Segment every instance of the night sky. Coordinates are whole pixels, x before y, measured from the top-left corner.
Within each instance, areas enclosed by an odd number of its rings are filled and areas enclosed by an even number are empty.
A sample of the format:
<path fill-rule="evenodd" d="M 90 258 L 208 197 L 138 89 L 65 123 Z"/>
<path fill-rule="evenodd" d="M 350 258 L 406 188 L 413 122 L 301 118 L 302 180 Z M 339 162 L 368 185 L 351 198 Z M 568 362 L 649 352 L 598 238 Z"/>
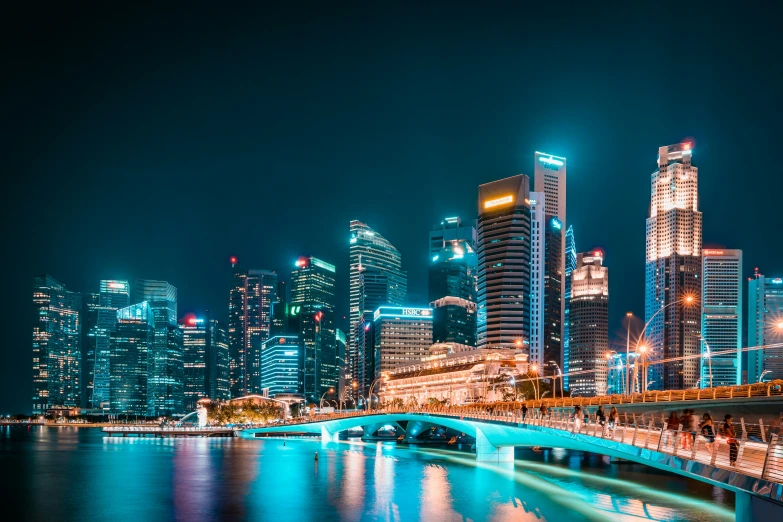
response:
<path fill-rule="evenodd" d="M 568 157 L 568 222 L 574 226 L 578 251 L 603 247 L 610 272 L 610 339 L 618 338 L 625 311 L 644 315 L 644 229 L 658 147 L 690 138 L 694 143 L 706 245 L 743 249 L 746 276 L 757 266 L 768 275 L 783 275 L 783 247 L 777 239 L 783 178 L 774 158 L 781 144 L 781 72 L 776 17 L 762 9 L 654 3 L 648 9 L 616 5 L 550 3 L 549 12 L 517 1 L 460 7 L 457 3 L 369 2 L 354 4 L 232 7 L 221 5 L 168 8 L 111 4 L 3 7 L 2 64 L 3 211 L 5 274 L 0 352 L 0 413 L 29 412 L 31 392 L 31 286 L 34 273 L 49 273 L 75 291 L 97 291 L 99 279 L 161 278 L 179 287 L 179 314 L 207 309 L 226 319 L 231 254 L 247 267 L 274 269 L 287 280 L 297 255 L 311 254 L 338 265 L 339 310 L 347 315 L 348 223 L 352 218 L 366 222 L 398 246 L 409 274 L 409 292 L 425 302 L 428 229 L 447 215 L 475 218 L 478 184 L 520 173 L 532 175 L 534 150 Z"/>

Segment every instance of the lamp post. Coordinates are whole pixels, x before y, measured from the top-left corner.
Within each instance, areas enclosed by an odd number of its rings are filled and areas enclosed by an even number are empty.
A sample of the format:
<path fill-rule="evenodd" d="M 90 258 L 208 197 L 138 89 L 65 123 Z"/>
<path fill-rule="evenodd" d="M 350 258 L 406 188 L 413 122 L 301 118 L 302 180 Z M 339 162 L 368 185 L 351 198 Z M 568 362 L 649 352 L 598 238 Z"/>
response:
<path fill-rule="evenodd" d="M 630 396 L 630 382 L 631 378 L 630 369 L 630 330 L 631 322 L 630 318 L 634 315 L 630 311 L 625 314 L 628 319 L 627 330 L 626 358 L 626 369 L 624 383 L 625 381 L 625 394 Z"/>
<path fill-rule="evenodd" d="M 553 385 L 553 398 L 556 399 L 556 380 L 559 375 L 560 381 L 561 395 L 561 399 L 564 399 L 563 378 L 562 372 L 559 366 L 555 360 L 548 361 L 553 365 L 554 365 L 557 370 L 557 375 L 554 377 L 555 381 Z"/>
<path fill-rule="evenodd" d="M 319 403 L 319 409 L 323 409 L 323 401 L 326 394 L 334 393 L 334 388 L 329 388 L 321 397 Z"/>
<path fill-rule="evenodd" d="M 697 299 L 692 295 L 688 294 L 674 301 L 659 308 L 650 318 L 646 323 L 636 343 L 636 350 L 639 354 L 639 347 L 647 329 L 651 323 L 657 316 L 659 314 L 668 308 L 675 305 L 683 303 L 690 305 L 694 303 Z M 646 383 L 647 379 L 646 370 L 646 355 L 642 357 L 644 363 L 641 369 L 644 373 L 640 382 L 644 383 L 643 390 L 647 389 Z"/>
<path fill-rule="evenodd" d="M 372 409 L 371 399 L 372 397 L 372 391 L 376 383 L 382 382 L 387 376 L 384 372 L 380 377 L 374 380 L 371 384 L 368 395 L 368 400 L 367 407 L 368 411 Z"/>
<path fill-rule="evenodd" d="M 608 377 L 613 369 L 616 372 L 620 369 L 616 366 L 612 366 L 612 360 L 618 355 L 615 350 L 611 350 L 605 353 L 605 358 L 607 359 L 608 369 Z M 622 383 L 619 390 L 622 395 L 624 389 L 625 379 Z M 607 392 L 610 387 L 607 381 Z M 617 381 L 617 373 L 615 373 L 616 379 Z"/>
<path fill-rule="evenodd" d="M 703 342 L 705 346 L 706 350 L 704 357 L 708 360 L 709 374 L 709 387 L 712 388 L 713 386 L 713 377 L 711 357 L 711 350 L 706 340 L 703 336 L 699 335 L 700 338 Z"/>
<path fill-rule="evenodd" d="M 539 365 L 535 364 L 530 368 L 534 375 L 536 376 L 534 382 L 533 381 L 536 400 L 539 400 L 540 388 L 539 390 L 538 383 L 538 366 Z"/>
<path fill-rule="evenodd" d="M 771 370 L 765 370 L 760 374 L 758 382 L 760 383 L 763 382 L 763 378 L 767 373 L 771 373 Z"/>

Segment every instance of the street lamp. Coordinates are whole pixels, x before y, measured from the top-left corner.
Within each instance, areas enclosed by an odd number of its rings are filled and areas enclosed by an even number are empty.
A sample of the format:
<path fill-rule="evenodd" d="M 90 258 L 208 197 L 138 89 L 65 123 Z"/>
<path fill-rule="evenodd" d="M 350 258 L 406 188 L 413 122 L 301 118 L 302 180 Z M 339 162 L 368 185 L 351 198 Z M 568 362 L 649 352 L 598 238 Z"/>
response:
<path fill-rule="evenodd" d="M 334 388 L 329 388 L 321 397 L 319 403 L 320 409 L 323 409 L 323 400 L 326 394 L 334 393 Z"/>
<path fill-rule="evenodd" d="M 626 358 L 627 363 L 630 361 L 630 332 L 631 322 L 630 318 L 634 315 L 630 311 L 625 314 L 628 319 L 627 330 Z M 625 394 L 630 396 L 630 364 L 627 364 L 625 376 L 624 382 L 625 386 Z"/>
<path fill-rule="evenodd" d="M 369 387 L 368 400 L 367 407 L 368 411 L 372 409 L 371 401 L 372 395 L 372 391 L 376 383 L 382 382 L 384 380 L 389 376 L 385 373 L 382 373 L 380 377 L 374 380 L 371 384 L 370 389 Z"/>
<path fill-rule="evenodd" d="M 564 400 L 563 379 L 563 375 L 561 370 L 559 366 L 555 360 L 548 361 L 553 365 L 554 365 L 557 370 L 557 375 L 553 378 L 555 379 L 555 383 L 553 383 L 553 398 L 556 399 L 556 383 L 557 377 L 558 375 L 560 378 L 561 396 Z"/>
<path fill-rule="evenodd" d="M 760 374 L 758 382 L 760 383 L 764 381 L 763 380 L 764 376 L 768 373 L 771 373 L 771 370 L 765 370 Z"/>
<path fill-rule="evenodd" d="M 708 360 L 709 372 L 710 382 L 709 380 L 710 386 L 708 387 L 713 388 L 713 377 L 711 357 L 711 350 L 708 343 L 704 337 L 700 335 L 700 338 L 704 343 L 706 350 L 704 357 Z"/>
<path fill-rule="evenodd" d="M 533 364 L 530 369 L 536 377 L 533 383 L 534 384 L 534 388 L 536 400 L 539 400 L 540 389 L 538 387 L 538 364 Z"/>

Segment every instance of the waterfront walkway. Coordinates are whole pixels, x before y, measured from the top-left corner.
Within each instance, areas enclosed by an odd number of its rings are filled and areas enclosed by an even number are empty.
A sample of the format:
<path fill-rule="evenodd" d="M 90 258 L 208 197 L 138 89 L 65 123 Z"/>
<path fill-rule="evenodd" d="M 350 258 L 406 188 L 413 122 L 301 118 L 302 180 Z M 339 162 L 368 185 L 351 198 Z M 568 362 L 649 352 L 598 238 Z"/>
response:
<path fill-rule="evenodd" d="M 233 437 L 235 433 L 234 428 L 220 427 L 168 427 L 146 426 L 112 426 L 101 429 L 110 436 L 119 435 L 126 437 L 129 435 L 134 435 L 138 437 L 148 437 L 146 436 L 158 437 Z"/>

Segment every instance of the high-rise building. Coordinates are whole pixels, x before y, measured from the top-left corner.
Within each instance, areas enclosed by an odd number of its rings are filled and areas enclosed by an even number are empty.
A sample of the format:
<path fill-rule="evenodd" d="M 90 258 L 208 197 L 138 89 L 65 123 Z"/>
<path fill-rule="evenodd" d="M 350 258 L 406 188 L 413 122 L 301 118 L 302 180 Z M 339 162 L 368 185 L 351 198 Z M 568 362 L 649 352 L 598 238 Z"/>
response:
<path fill-rule="evenodd" d="M 372 359 L 371 342 L 364 334 L 371 328 L 373 312 L 381 305 L 402 306 L 406 300 L 407 290 L 407 274 L 402 269 L 400 253 L 388 240 L 364 223 L 355 220 L 350 222 L 350 268 L 349 272 L 350 292 L 348 359 L 352 380 L 357 382 L 356 394 L 367 394 L 371 383 L 368 378 L 375 364 L 367 359 Z M 382 296 L 383 302 L 375 301 Z"/>
<path fill-rule="evenodd" d="M 477 256 L 474 248 L 467 240 L 451 240 L 432 257 L 428 275 L 428 300 L 433 308 L 433 339 L 435 343 L 455 343 L 472 347 L 476 347 L 477 325 L 477 287 L 478 275 Z"/>
<path fill-rule="evenodd" d="M 184 409 L 184 376 L 182 331 L 177 327 L 177 288 L 165 281 L 136 279 L 134 298 L 135 303 L 147 302 L 154 315 L 155 341 L 148 349 L 147 360 L 148 375 L 147 380 L 147 390 L 148 414 L 154 416 L 181 413 Z"/>
<path fill-rule="evenodd" d="M 565 263 L 566 193 L 566 158 L 540 152 L 534 154 L 534 190 L 545 194 L 545 211 L 547 222 L 544 234 L 545 257 L 544 306 L 545 323 L 544 342 L 544 360 L 549 361 L 554 360 L 563 368 L 565 363 L 563 355 L 564 324 L 563 319 L 565 311 Z"/>
<path fill-rule="evenodd" d="M 303 357 L 301 353 L 303 348 L 298 335 L 277 335 L 261 343 L 261 391 L 272 397 L 278 394 L 293 394 L 302 393 L 303 385 L 301 364 Z"/>
<path fill-rule="evenodd" d="M 572 396 L 596 396 L 605 395 L 607 391 L 608 373 L 608 321 L 609 293 L 608 268 L 603 265 L 603 254 L 597 250 L 592 252 L 578 254 L 576 266 L 571 275 L 570 330 L 570 354 L 569 371 L 574 372 L 570 379 L 570 389 Z"/>
<path fill-rule="evenodd" d="M 381 306 L 374 312 L 372 329 L 374 336 L 373 344 L 375 353 L 375 360 L 374 379 L 380 378 L 381 374 L 399 366 L 417 363 L 427 355 L 432 344 L 433 316 L 431 308 L 411 307 L 397 307 Z"/>
<path fill-rule="evenodd" d="M 651 196 L 650 215 L 646 223 L 646 279 L 645 318 L 648 323 L 647 332 L 649 389 L 656 390 L 693 388 L 700 377 L 700 306 L 696 303 L 702 293 L 701 281 L 702 263 L 702 216 L 698 209 L 698 169 L 692 165 L 692 151 L 689 142 L 659 147 L 658 168 L 651 176 Z M 677 359 L 670 362 L 655 364 L 656 360 Z"/>
<path fill-rule="evenodd" d="M 742 346 L 742 251 L 730 249 L 704 249 L 702 263 L 701 329 L 702 343 L 702 351 L 700 381 L 701 387 L 738 385 L 742 383 L 741 347 Z M 734 353 L 716 354 L 714 353 L 733 349 Z"/>
<path fill-rule="evenodd" d="M 335 330 L 336 346 L 337 357 L 338 361 L 339 373 L 337 392 L 341 400 L 344 398 L 344 391 L 346 386 L 350 379 L 350 369 L 346 357 L 347 339 L 343 331 L 338 328 Z"/>
<path fill-rule="evenodd" d="M 81 402 L 82 407 L 87 408 L 92 404 L 93 383 L 95 366 L 96 340 L 98 312 L 100 305 L 100 293 L 84 293 L 83 296 L 81 325 L 82 331 L 82 351 Z"/>
<path fill-rule="evenodd" d="M 529 198 L 531 213 L 531 218 L 530 304 L 530 319 L 528 352 L 530 364 L 537 364 L 539 368 L 543 368 L 545 360 L 544 345 L 545 324 L 544 326 L 545 312 L 545 250 L 547 216 L 545 211 L 546 197 L 543 192 L 531 192 Z"/>
<path fill-rule="evenodd" d="M 115 312 L 116 324 L 110 335 L 110 406 L 112 414 L 139 415 L 147 415 L 149 411 L 148 404 L 148 357 L 149 351 L 156 341 L 155 322 L 155 315 L 148 302 L 144 301 L 127 307 L 121 308 Z"/>
<path fill-rule="evenodd" d="M 227 328 L 223 322 L 209 318 L 207 332 L 207 393 L 209 398 L 220 400 L 227 400 L 231 398 L 230 387 L 229 364 L 229 344 Z"/>
<path fill-rule="evenodd" d="M 33 371 L 33 414 L 42 414 L 52 407 L 77 407 L 81 405 L 81 357 L 82 327 L 80 317 L 82 306 L 82 294 L 69 291 L 59 282 L 50 276 L 44 275 L 34 277 L 33 291 L 32 365 Z"/>
<path fill-rule="evenodd" d="M 563 323 L 563 361 L 564 385 L 565 389 L 569 389 L 570 345 L 570 310 L 571 288 L 571 275 L 576 268 L 577 257 L 575 240 L 572 226 L 568 226 L 566 233 L 565 244 L 565 270 L 564 274 L 565 284 Z"/>
<path fill-rule="evenodd" d="M 467 242 L 474 251 L 477 249 L 477 232 L 474 223 L 463 225 L 460 217 L 446 217 L 440 224 L 433 227 L 429 234 L 429 241 L 430 257 L 438 256 L 439 251 L 455 241 L 462 242 Z"/>
<path fill-rule="evenodd" d="M 529 178 L 523 174 L 479 186 L 478 254 L 478 348 L 518 348 L 529 343 L 530 331 L 530 271 L 531 249 L 531 210 L 529 200 Z"/>
<path fill-rule="evenodd" d="M 236 258 L 232 258 L 233 276 L 233 283 L 230 291 L 228 328 L 229 332 L 231 393 L 233 398 L 260 392 L 261 371 L 260 352 L 261 343 L 269 337 L 271 326 L 271 304 L 277 300 L 278 277 L 274 271 L 250 269 L 245 271 L 237 267 Z"/>
<path fill-rule="evenodd" d="M 179 327 L 182 332 L 183 342 L 184 377 L 184 393 L 185 411 L 194 411 L 198 400 L 209 397 L 208 392 L 209 387 L 208 360 L 208 329 L 205 319 L 189 316 L 180 323 Z"/>
<path fill-rule="evenodd" d="M 117 324 L 117 310 L 130 306 L 130 286 L 128 281 L 112 280 L 101 280 L 99 288 L 99 305 L 97 311 L 97 324 L 95 328 L 95 358 L 93 380 L 92 408 L 109 408 L 111 383 L 110 374 L 110 357 L 111 353 L 110 342 L 111 333 L 115 331 Z"/>
<path fill-rule="evenodd" d="M 748 347 L 755 347 L 773 344 L 783 343 L 783 279 L 779 277 L 775 278 L 767 278 L 756 270 L 753 278 L 749 279 L 748 306 Z M 766 381 L 778 379 L 783 379 L 783 348 L 777 347 L 760 350 L 749 350 L 748 356 L 747 383 L 759 382 L 762 378 Z"/>
<path fill-rule="evenodd" d="M 303 393 L 308 401 L 317 402 L 322 394 L 337 386 L 338 373 L 334 319 L 335 309 L 335 266 L 313 256 L 307 256 L 298 258 L 291 274 L 291 306 L 299 306 L 299 338 L 303 345 Z"/>
<path fill-rule="evenodd" d="M 272 302 L 270 315 L 271 315 L 270 337 L 277 335 L 292 333 L 289 321 L 289 304 L 287 292 L 287 288 L 284 281 L 279 281 L 278 284 L 276 300 Z"/>

